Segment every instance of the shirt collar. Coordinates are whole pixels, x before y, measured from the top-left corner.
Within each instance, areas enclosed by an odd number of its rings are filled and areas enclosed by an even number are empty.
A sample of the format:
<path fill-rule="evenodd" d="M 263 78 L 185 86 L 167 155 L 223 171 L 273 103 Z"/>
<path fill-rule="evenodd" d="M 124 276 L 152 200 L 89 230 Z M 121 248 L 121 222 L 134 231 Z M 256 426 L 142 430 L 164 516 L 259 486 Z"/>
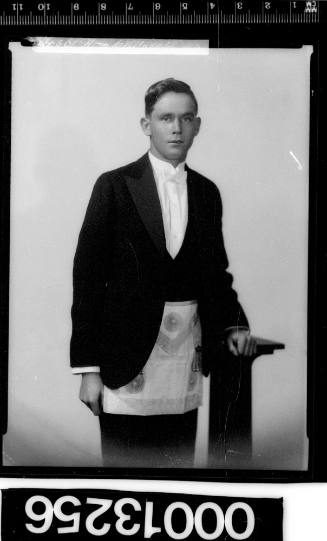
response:
<path fill-rule="evenodd" d="M 178 172 L 183 172 L 185 169 L 185 161 L 178 164 L 176 168 L 168 162 L 160 159 L 155 156 L 149 150 L 148 154 L 151 165 L 154 171 L 155 176 L 160 177 L 167 177 Z"/>

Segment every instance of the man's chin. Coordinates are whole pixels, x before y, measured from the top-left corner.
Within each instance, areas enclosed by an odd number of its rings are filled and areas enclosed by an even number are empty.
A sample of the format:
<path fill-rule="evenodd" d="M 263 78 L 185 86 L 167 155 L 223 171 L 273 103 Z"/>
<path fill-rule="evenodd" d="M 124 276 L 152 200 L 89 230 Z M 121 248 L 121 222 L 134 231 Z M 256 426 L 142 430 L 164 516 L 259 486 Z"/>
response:
<path fill-rule="evenodd" d="M 184 161 L 186 157 L 186 155 L 185 151 L 177 148 L 178 149 L 172 149 L 168 152 L 166 154 L 166 159 L 169 160 L 175 160 Z"/>

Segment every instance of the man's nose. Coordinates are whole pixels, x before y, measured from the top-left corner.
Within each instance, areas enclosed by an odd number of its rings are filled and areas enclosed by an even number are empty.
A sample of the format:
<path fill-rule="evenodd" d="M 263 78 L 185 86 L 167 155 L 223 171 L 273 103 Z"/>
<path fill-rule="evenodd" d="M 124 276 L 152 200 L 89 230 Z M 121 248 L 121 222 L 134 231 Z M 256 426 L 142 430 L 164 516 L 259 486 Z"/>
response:
<path fill-rule="evenodd" d="M 175 118 L 173 124 L 173 133 L 181 133 L 182 129 L 181 119 Z"/>

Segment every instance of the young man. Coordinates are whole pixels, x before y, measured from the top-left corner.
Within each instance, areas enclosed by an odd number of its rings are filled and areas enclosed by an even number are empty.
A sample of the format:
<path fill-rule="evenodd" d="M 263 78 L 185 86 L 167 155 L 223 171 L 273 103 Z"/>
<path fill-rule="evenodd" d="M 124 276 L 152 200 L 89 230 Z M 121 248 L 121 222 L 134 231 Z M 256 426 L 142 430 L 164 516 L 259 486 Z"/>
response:
<path fill-rule="evenodd" d="M 187 83 L 170 78 L 151 85 L 145 96 L 145 117 L 140 121 L 143 131 L 150 141 L 150 151 L 138 161 L 102 175 L 95 185 L 80 234 L 74 262 L 74 297 L 72 311 L 73 331 L 71 343 L 71 357 L 73 372 L 82 373 L 80 398 L 100 419 L 104 465 L 121 466 L 183 467 L 192 465 L 196 427 L 197 410 L 202 398 L 202 374 L 207 376 L 213 363 L 218 363 L 219 343 L 224 339 L 229 350 L 235 355 L 253 355 L 256 343 L 249 333 L 247 319 L 232 288 L 232 277 L 227 271 L 228 263 L 224 247 L 221 222 L 222 210 L 220 195 L 214 183 L 187 167 L 185 163 L 188 151 L 200 129 L 197 100 Z"/>

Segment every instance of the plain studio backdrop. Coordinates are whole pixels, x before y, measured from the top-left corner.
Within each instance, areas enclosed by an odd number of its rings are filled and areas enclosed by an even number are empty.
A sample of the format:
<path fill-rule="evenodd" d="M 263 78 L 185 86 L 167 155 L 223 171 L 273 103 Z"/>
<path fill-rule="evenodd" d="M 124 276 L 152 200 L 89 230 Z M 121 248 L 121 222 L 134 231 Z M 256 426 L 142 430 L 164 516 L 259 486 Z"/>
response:
<path fill-rule="evenodd" d="M 160 54 L 107 54 L 94 48 L 83 53 L 41 52 L 12 43 L 13 64 L 12 109 L 10 314 L 9 389 L 9 427 L 5 439 L 4 464 L 16 466 L 100 466 L 99 433 L 97 421 L 78 399 L 80 376 L 72 376 L 69 365 L 70 311 L 72 296 L 72 263 L 78 235 L 94 182 L 101 173 L 135 160 L 148 150 L 148 141 L 141 131 L 139 120 L 143 114 L 145 90 L 154 82 L 170 76 L 189 82 L 198 99 L 202 126 L 187 159 L 190 166 L 216 182 L 222 194 L 224 209 L 223 222 L 225 241 L 235 285 L 255 335 L 284 342 L 287 349 L 255 360 L 253 372 L 253 427 L 255 467 L 278 469 L 307 469 L 306 409 L 307 361 L 306 349 L 307 297 L 309 94 L 310 47 L 296 50 L 250 49 L 212 50 L 206 55 Z"/>

